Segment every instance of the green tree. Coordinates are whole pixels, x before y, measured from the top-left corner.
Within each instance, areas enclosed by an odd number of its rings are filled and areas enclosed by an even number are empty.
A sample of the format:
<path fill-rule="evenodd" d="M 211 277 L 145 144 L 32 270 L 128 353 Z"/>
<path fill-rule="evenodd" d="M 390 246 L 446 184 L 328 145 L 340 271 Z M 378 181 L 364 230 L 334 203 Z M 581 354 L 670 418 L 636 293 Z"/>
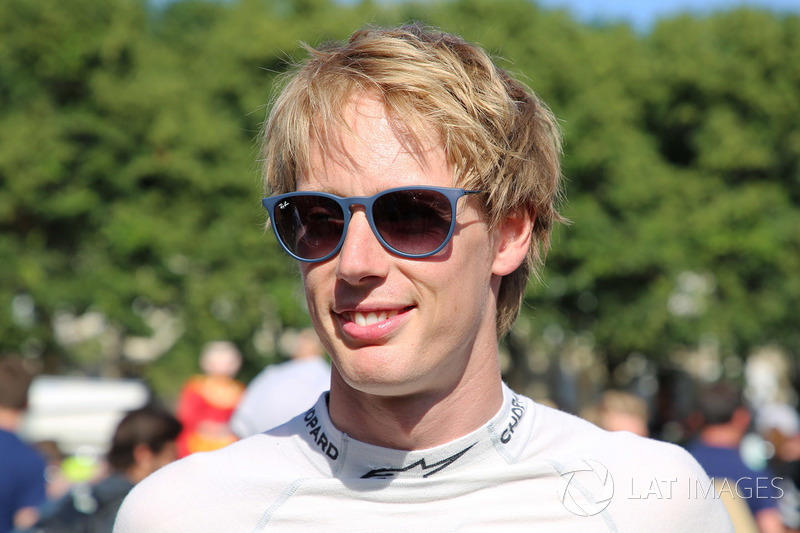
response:
<path fill-rule="evenodd" d="M 394 24 L 416 18 L 480 43 L 548 102 L 561 120 L 565 136 L 566 214 L 573 223 L 556 231 L 542 286 L 531 284 L 518 325 L 505 344 L 515 362 L 510 374 L 527 377 L 526 358 L 534 351 L 556 357 L 571 343 L 582 342 L 615 366 L 637 351 L 654 361 L 712 339 L 723 353 L 743 357 L 754 348 L 771 342 L 797 353 L 800 343 L 794 312 L 800 302 L 800 65 L 800 18 L 744 8 L 701 18 L 684 16 L 662 21 L 648 34 L 638 34 L 626 25 L 588 25 L 525 0 L 466 0 L 340 5 L 330 0 L 185 0 L 149 6 L 142 0 L 7 0 L 0 4 L 0 279 L 0 349 L 41 358 L 47 371 L 145 376 L 159 392 L 170 396 L 195 368 L 202 343 L 224 337 L 237 343 L 246 356 L 245 379 L 279 356 L 275 341 L 284 329 L 308 323 L 297 269 L 265 232 L 258 164 L 258 134 L 277 80 L 303 52 L 297 43 L 341 39 L 365 24 Z"/>

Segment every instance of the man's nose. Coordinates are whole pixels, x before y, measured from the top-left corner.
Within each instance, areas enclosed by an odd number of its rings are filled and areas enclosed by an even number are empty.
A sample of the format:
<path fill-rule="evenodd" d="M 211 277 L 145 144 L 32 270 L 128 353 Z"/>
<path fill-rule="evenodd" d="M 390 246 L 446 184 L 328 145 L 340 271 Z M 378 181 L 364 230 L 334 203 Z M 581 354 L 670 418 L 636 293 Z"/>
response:
<path fill-rule="evenodd" d="M 352 214 L 343 245 L 337 258 L 337 277 L 342 280 L 354 285 L 362 283 L 371 278 L 382 278 L 388 274 L 388 268 L 391 254 L 384 248 L 372 230 L 370 226 L 363 208 L 357 206 Z"/>

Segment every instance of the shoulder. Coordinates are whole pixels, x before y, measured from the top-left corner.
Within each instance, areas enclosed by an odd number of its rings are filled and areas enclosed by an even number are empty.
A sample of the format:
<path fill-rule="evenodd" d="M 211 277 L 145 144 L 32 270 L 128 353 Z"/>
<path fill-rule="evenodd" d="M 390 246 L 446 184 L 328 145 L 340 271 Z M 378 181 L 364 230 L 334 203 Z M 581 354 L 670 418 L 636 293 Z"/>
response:
<path fill-rule="evenodd" d="M 599 479 L 613 487 L 613 495 L 608 506 L 609 519 L 625 530 L 672 531 L 732 531 L 724 507 L 713 491 L 713 484 L 697 461 L 683 447 L 653 439 L 641 437 L 628 432 L 609 432 L 573 415 L 535 404 L 534 430 L 530 443 L 542 442 L 529 446 L 530 457 L 547 461 L 564 480 L 584 478 L 595 482 Z"/>
<path fill-rule="evenodd" d="M 533 412 L 530 440 L 538 444 L 532 450 L 538 454 L 547 454 L 554 458 L 575 456 L 585 454 L 595 455 L 613 461 L 620 459 L 628 462 L 634 459 L 643 460 L 647 458 L 660 457 L 668 461 L 675 461 L 682 464 L 697 464 L 682 447 L 665 442 L 638 436 L 626 431 L 611 432 L 603 429 L 577 416 L 526 399 Z"/>
<path fill-rule="evenodd" d="M 607 463 L 607 467 L 616 469 L 620 473 L 641 475 L 662 474 L 670 473 L 676 475 L 699 475 L 705 477 L 704 471 L 693 457 L 683 448 L 674 444 L 643 437 L 624 431 L 610 432 L 576 416 L 534 403 L 535 409 L 534 426 L 530 441 L 537 443 L 530 450 L 540 458 L 557 463 L 566 463 L 585 458 Z"/>
<path fill-rule="evenodd" d="M 278 500 L 283 492 L 298 479 L 321 475 L 306 458 L 294 435 L 287 430 L 284 434 L 258 434 L 212 452 L 196 453 L 162 468 L 135 486 L 124 500 L 115 524 L 115 533 L 130 533 L 144 531 L 165 533 L 179 530 L 208 531 L 234 530 L 254 527 L 259 518 L 258 513 L 272 501 Z"/>

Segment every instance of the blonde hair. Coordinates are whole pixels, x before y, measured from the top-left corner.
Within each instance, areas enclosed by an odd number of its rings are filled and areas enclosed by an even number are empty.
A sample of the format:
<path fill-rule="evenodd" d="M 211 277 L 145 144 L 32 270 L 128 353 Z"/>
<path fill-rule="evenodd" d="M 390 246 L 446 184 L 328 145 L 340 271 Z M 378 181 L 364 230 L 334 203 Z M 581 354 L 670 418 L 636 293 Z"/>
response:
<path fill-rule="evenodd" d="M 448 162 L 454 170 L 454 185 L 488 192 L 481 197 L 486 220 L 494 227 L 513 214 L 529 213 L 533 221 L 533 240 L 524 264 L 502 279 L 497 304 L 497 335 L 505 335 L 517 317 L 530 274 L 538 277 L 546 255 L 554 222 L 564 222 L 556 206 L 560 194 L 561 172 L 560 167 L 561 137 L 553 114 L 535 94 L 494 64 L 485 50 L 456 36 L 417 25 L 408 25 L 397 28 L 369 28 L 355 32 L 347 43 L 325 45 L 317 49 L 306 46 L 310 57 L 291 71 L 263 129 L 263 174 L 266 186 L 274 194 L 294 191 L 297 177 L 308 169 L 312 142 L 326 150 L 341 143 L 341 133 L 348 131 L 342 111 L 353 97 L 363 93 L 380 97 L 388 115 L 409 145 L 422 146 L 428 138 L 424 132 L 433 132 L 444 148 Z"/>

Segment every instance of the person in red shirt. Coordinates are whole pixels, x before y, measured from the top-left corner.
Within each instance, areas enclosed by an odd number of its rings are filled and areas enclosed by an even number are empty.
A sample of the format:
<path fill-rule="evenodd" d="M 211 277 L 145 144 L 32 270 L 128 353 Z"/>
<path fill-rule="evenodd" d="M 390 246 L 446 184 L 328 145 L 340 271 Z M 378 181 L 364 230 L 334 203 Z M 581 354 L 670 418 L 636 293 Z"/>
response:
<path fill-rule="evenodd" d="M 177 417 L 183 425 L 183 430 L 179 436 L 177 443 L 179 457 L 184 457 L 192 453 L 218 449 L 238 440 L 229 427 L 228 423 L 245 389 L 244 384 L 234 378 L 241 365 L 241 353 L 231 342 L 218 341 L 207 344 L 200 357 L 200 365 L 204 374 L 192 376 L 186 383 L 181 392 L 176 410 Z"/>

